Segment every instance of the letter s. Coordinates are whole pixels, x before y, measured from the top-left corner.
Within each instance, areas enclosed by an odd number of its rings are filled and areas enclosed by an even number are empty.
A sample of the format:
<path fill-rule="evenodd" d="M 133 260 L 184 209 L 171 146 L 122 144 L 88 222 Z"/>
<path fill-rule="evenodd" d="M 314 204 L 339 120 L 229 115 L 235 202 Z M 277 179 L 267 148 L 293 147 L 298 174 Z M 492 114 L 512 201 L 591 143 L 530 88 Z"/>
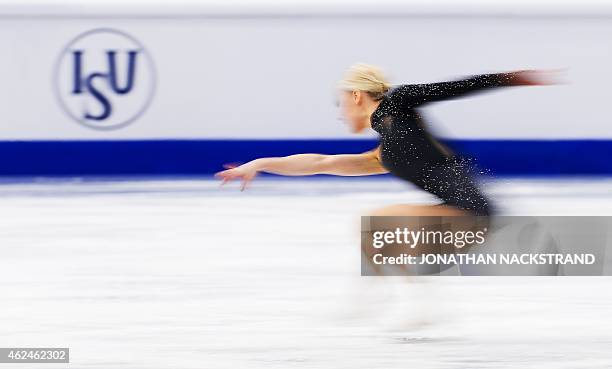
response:
<path fill-rule="evenodd" d="M 102 73 L 92 73 L 86 80 L 86 85 L 88 90 L 94 98 L 96 98 L 102 106 L 103 110 L 101 114 L 96 116 L 88 113 L 84 114 L 86 119 L 97 120 L 103 120 L 109 117 L 111 113 L 112 109 L 111 105 L 109 101 L 99 90 L 94 87 L 93 80 L 99 77 L 103 78 L 107 78 L 107 75 Z"/>

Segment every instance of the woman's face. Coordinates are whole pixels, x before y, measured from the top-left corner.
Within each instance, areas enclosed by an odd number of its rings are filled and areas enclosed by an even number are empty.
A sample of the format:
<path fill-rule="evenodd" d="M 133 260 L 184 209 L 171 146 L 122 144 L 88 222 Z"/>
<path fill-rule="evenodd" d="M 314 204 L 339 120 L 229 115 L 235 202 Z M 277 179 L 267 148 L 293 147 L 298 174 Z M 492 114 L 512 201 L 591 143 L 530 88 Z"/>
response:
<path fill-rule="evenodd" d="M 341 119 L 345 121 L 349 125 L 351 132 L 356 133 L 361 132 L 368 127 L 367 116 L 361 103 L 361 92 L 357 91 L 340 91 L 339 104 Z"/>

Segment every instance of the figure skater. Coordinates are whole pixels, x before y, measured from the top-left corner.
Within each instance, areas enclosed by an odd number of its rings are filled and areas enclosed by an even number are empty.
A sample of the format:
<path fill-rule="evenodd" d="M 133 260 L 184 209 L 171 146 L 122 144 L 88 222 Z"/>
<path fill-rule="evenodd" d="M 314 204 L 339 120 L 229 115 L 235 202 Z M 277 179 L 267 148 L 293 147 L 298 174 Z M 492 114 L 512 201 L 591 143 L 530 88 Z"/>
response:
<path fill-rule="evenodd" d="M 339 103 L 342 115 L 354 133 L 361 133 L 370 127 L 380 135 L 379 145 L 373 150 L 358 154 L 323 155 L 310 153 L 278 157 L 260 158 L 235 167 L 227 166 L 226 170 L 216 173 L 217 177 L 222 179 L 222 184 L 235 179 L 242 180 L 241 190 L 245 189 L 249 182 L 260 172 L 289 176 L 300 176 L 322 174 L 345 176 L 361 176 L 388 173 L 410 182 L 438 198 L 441 204 L 433 205 L 398 204 L 375 210 L 372 215 L 385 216 L 446 216 L 469 215 L 487 216 L 493 213 L 492 202 L 481 190 L 475 180 L 467 160 L 453 152 L 430 134 L 420 108 L 429 103 L 451 99 L 501 87 L 546 85 L 550 84 L 546 77 L 547 72 L 526 70 L 504 73 L 478 75 L 454 81 L 425 84 L 407 84 L 391 87 L 379 68 L 365 64 L 356 64 L 348 69 L 344 79 L 339 84 Z"/>

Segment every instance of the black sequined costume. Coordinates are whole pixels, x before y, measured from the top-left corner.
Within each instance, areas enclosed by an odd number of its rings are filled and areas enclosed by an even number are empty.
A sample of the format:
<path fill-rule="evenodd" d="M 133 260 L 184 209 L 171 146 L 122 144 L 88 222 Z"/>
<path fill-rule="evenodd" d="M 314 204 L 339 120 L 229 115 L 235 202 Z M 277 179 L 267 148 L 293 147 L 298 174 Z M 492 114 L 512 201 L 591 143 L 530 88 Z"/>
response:
<path fill-rule="evenodd" d="M 441 199 L 446 204 L 470 211 L 478 215 L 489 215 L 493 211 L 491 202 L 481 191 L 475 182 L 472 173 L 472 167 L 467 160 L 455 154 L 429 134 L 418 108 L 427 103 L 449 99 L 493 88 L 513 85 L 514 74 L 510 73 L 480 75 L 461 80 L 428 84 L 419 84 L 401 85 L 390 90 L 383 98 L 380 104 L 372 115 L 371 120 L 372 128 L 380 134 L 381 160 L 384 167 L 396 176 L 409 181 Z"/>

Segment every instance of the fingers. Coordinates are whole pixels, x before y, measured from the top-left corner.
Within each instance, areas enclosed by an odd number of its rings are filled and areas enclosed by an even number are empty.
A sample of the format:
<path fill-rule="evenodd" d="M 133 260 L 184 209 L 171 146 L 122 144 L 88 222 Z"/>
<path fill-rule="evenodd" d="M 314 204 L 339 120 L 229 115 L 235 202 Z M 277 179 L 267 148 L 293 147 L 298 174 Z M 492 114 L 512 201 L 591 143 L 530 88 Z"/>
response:
<path fill-rule="evenodd" d="M 231 169 L 219 172 L 214 175 L 217 178 L 223 179 L 220 185 L 221 186 L 225 185 L 226 183 L 236 178 L 238 176 L 234 174 L 233 174 Z"/>
<path fill-rule="evenodd" d="M 552 69 L 544 70 L 540 71 L 540 78 L 543 82 L 542 84 L 550 85 L 555 84 L 567 84 L 566 76 L 567 74 L 568 68 L 560 68 L 558 69 Z"/>
<path fill-rule="evenodd" d="M 238 167 L 240 165 L 233 163 L 225 163 L 227 164 L 223 164 L 223 167 L 227 169 L 226 170 L 218 172 L 214 175 L 217 178 L 223 179 L 220 185 L 221 186 L 225 185 L 228 182 L 240 176 L 239 174 L 235 174 L 233 170 L 234 169 Z"/>
<path fill-rule="evenodd" d="M 241 191 L 244 191 L 255 176 L 254 175 L 250 175 L 248 176 L 244 176 L 243 179 L 241 186 Z"/>
<path fill-rule="evenodd" d="M 215 174 L 215 177 L 220 178 L 222 181 L 220 185 L 221 186 L 225 185 L 226 183 L 231 181 L 235 179 L 241 178 L 242 182 L 240 188 L 241 191 L 244 191 L 247 187 L 249 183 L 253 178 L 253 176 L 249 176 L 237 173 L 234 173 L 233 168 L 225 171 L 219 172 Z"/>
<path fill-rule="evenodd" d="M 522 85 L 531 86 L 541 86 L 561 84 L 565 83 L 562 78 L 564 76 L 566 69 L 550 69 L 548 70 L 526 70 L 518 72 L 517 79 L 518 84 Z"/>
<path fill-rule="evenodd" d="M 243 191 L 246 189 L 250 181 L 256 176 L 257 172 L 252 172 L 241 169 L 234 167 L 223 171 L 217 172 L 214 176 L 222 180 L 220 186 L 224 185 L 228 182 L 235 179 L 243 179 L 239 190 Z M 225 167 L 229 167 L 233 164 L 226 164 Z"/>
<path fill-rule="evenodd" d="M 530 85 L 547 85 L 554 84 L 553 77 L 554 77 L 550 72 L 542 70 L 537 70 L 533 71 L 526 72 L 526 79 Z"/>

